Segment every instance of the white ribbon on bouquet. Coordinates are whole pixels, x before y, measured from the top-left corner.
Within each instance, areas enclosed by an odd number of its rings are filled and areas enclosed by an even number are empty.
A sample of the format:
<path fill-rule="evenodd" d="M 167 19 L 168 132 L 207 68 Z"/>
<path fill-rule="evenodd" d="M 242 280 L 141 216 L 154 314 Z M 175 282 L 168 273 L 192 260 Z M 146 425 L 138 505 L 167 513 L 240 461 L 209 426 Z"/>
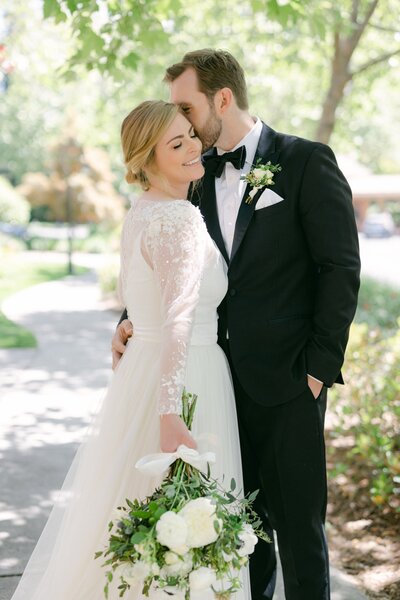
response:
<path fill-rule="evenodd" d="M 135 466 L 136 468 L 146 474 L 155 476 L 163 474 L 177 459 L 180 459 L 202 472 L 207 472 L 207 464 L 214 464 L 216 461 L 216 456 L 214 452 L 205 452 L 201 454 L 196 450 L 188 447 L 182 444 L 178 447 L 176 451 L 172 453 L 156 453 L 145 456 L 138 461 Z"/>

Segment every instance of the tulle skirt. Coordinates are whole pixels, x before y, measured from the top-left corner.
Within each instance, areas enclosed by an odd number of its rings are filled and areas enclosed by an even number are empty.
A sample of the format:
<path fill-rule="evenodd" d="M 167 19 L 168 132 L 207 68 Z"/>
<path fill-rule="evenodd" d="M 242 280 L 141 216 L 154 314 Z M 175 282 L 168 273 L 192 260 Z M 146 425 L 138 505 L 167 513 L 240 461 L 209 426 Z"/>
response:
<path fill-rule="evenodd" d="M 159 451 L 158 387 L 159 383 L 159 344 L 139 339 L 131 339 L 128 344 L 126 351 L 115 372 L 101 407 L 77 452 L 51 514 L 17 588 L 11 600 L 102 600 L 105 576 L 101 558 L 94 561 L 95 552 L 104 548 L 108 539 L 108 526 L 116 508 L 125 502 L 125 498 L 143 498 L 151 494 L 161 481 L 138 472 L 134 466 L 138 459 L 145 455 Z M 198 395 L 193 431 L 200 451 L 208 449 L 216 452 L 217 462 L 212 468 L 212 476 L 225 479 L 227 486 L 233 476 L 241 490 L 243 486 L 240 449 L 233 389 L 226 357 L 217 344 L 190 346 L 188 357 L 185 384 L 187 391 Z M 235 600 L 250 600 L 248 569 L 242 569 L 243 589 L 235 594 Z M 127 600 L 137 600 L 142 597 L 140 591 L 132 589 L 123 596 Z M 115 586 L 110 589 L 109 600 L 117 600 L 119 593 Z"/>

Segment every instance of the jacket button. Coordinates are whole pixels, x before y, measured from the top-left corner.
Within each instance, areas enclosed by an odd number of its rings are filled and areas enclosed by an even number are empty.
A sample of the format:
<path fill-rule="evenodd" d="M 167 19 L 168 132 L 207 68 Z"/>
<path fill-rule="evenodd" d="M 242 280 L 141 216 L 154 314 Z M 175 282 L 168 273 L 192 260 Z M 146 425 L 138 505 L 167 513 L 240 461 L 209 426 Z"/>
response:
<path fill-rule="evenodd" d="M 234 297 L 235 296 L 237 292 L 235 288 L 231 288 L 229 291 L 229 295 L 232 297 Z"/>

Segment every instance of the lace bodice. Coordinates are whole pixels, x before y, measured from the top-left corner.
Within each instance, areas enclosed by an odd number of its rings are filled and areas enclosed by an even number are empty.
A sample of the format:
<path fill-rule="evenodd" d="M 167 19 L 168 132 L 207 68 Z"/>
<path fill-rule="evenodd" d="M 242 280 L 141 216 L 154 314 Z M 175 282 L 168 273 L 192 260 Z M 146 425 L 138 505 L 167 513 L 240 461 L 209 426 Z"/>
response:
<path fill-rule="evenodd" d="M 127 215 L 122 232 L 121 253 L 120 293 L 134 327 L 134 338 L 142 338 L 159 344 L 160 380 L 159 413 L 180 413 L 182 392 L 184 384 L 187 355 L 195 326 L 197 341 L 202 340 L 216 341 L 216 308 L 226 292 L 226 276 L 220 255 L 208 234 L 199 210 L 185 200 L 172 200 L 156 201 L 139 199 Z"/>

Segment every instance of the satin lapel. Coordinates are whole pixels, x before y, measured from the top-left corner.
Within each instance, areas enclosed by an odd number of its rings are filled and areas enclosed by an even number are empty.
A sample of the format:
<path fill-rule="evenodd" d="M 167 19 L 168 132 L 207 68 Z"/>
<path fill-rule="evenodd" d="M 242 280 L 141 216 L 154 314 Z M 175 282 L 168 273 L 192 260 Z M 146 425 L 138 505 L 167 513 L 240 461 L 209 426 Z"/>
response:
<path fill-rule="evenodd" d="M 221 231 L 219 221 L 216 202 L 215 183 L 215 177 L 206 173 L 202 181 L 201 199 L 200 204 L 200 209 L 205 221 L 209 233 L 217 245 L 221 253 L 224 257 L 228 265 L 229 263 L 229 259 Z"/>
<path fill-rule="evenodd" d="M 232 249 L 230 260 L 231 265 L 237 252 L 242 242 L 253 215 L 258 198 L 261 194 L 262 190 L 255 195 L 251 204 L 247 204 L 245 201 L 248 196 L 251 189 L 250 185 L 247 185 L 240 206 L 236 223 Z M 276 132 L 264 124 L 263 126 L 254 160 L 254 165 L 259 158 L 264 163 L 269 160 L 274 164 L 275 150 L 275 142 Z"/>

